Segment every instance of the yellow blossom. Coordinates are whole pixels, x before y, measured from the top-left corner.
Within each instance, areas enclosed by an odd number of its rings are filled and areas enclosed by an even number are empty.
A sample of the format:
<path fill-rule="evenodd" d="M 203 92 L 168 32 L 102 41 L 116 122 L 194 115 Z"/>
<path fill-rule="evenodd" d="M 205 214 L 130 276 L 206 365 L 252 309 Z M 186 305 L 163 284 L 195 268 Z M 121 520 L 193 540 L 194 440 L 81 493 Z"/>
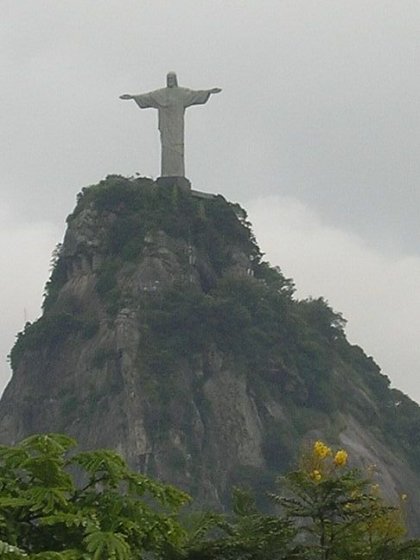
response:
<path fill-rule="evenodd" d="M 331 455 L 331 450 L 326 444 L 319 440 L 314 443 L 314 447 L 313 448 L 314 452 L 320 459 L 324 459 L 328 456 Z"/>
<path fill-rule="evenodd" d="M 311 476 L 317 482 L 321 480 L 322 476 L 320 471 L 315 469 L 315 470 L 312 471 Z"/>
<path fill-rule="evenodd" d="M 401 501 L 406 501 L 408 496 L 406 495 L 408 494 L 402 494 L 401 497 Z"/>
<path fill-rule="evenodd" d="M 341 467 L 346 465 L 348 457 L 347 451 L 343 450 L 338 450 L 335 455 L 334 459 L 334 463 L 337 467 Z"/>

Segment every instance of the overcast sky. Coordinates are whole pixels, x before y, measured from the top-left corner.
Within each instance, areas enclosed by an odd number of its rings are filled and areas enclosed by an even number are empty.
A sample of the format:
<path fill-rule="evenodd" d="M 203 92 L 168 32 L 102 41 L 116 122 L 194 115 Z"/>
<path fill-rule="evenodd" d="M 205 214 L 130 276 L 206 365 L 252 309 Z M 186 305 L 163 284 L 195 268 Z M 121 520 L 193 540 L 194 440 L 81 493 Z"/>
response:
<path fill-rule="evenodd" d="M 196 89 L 222 87 L 224 91 L 202 106 L 189 108 L 186 118 L 186 173 L 196 189 L 220 193 L 231 201 L 239 201 L 248 211 L 262 249 L 270 261 L 295 280 L 299 297 L 322 296 L 348 319 L 347 336 L 376 360 L 395 385 L 420 402 L 420 74 L 420 1 L 411 0 L 0 0 L 0 72 L 1 84 L 0 169 L 3 194 L 0 210 L 1 313 L 0 334 L 0 389 L 10 376 L 6 356 L 25 320 L 37 319 L 52 250 L 63 237 L 65 217 L 72 211 L 78 190 L 112 173 L 159 176 L 159 144 L 156 113 L 119 100 L 119 94 L 144 92 L 163 87 L 167 70 L 177 70 L 179 84 Z"/>

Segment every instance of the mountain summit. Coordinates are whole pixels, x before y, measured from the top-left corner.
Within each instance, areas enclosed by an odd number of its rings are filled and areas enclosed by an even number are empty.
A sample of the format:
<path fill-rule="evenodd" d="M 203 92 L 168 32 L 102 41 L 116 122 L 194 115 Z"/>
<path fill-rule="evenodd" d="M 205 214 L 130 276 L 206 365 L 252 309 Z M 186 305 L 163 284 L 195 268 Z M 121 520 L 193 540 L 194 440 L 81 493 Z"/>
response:
<path fill-rule="evenodd" d="M 373 469 L 387 497 L 396 501 L 401 493 L 408 494 L 409 523 L 414 532 L 420 518 L 420 408 L 400 391 L 393 389 L 374 361 L 345 339 L 345 320 L 322 299 L 297 301 L 294 297 L 293 283 L 263 259 L 243 209 L 220 196 L 206 197 L 174 187 L 165 188 L 148 179 L 111 176 L 98 184 L 84 189 L 70 218 L 64 240 L 55 253 L 52 274 L 46 286 L 42 317 L 21 332 L 11 353 L 13 375 L 0 403 L 0 442 L 10 444 L 34 432 L 64 432 L 76 437 L 84 448 L 112 447 L 122 453 L 134 469 L 181 486 L 208 506 L 226 507 L 232 486 L 245 484 L 254 488 L 262 501 L 275 476 L 293 465 L 304 442 L 319 438 L 346 448 L 359 466 Z"/>

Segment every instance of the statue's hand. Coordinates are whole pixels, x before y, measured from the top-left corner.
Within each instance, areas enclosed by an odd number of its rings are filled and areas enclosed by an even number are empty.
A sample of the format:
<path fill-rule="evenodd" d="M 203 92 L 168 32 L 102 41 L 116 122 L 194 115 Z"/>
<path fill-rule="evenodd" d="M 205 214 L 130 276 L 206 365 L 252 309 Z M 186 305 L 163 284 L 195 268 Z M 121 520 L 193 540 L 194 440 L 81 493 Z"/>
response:
<path fill-rule="evenodd" d="M 119 97 L 119 98 L 123 100 L 129 100 L 133 99 L 133 96 L 128 94 L 124 94 Z"/>
<path fill-rule="evenodd" d="M 215 94 L 219 93 L 223 90 L 220 88 L 214 88 L 210 90 L 210 93 Z"/>

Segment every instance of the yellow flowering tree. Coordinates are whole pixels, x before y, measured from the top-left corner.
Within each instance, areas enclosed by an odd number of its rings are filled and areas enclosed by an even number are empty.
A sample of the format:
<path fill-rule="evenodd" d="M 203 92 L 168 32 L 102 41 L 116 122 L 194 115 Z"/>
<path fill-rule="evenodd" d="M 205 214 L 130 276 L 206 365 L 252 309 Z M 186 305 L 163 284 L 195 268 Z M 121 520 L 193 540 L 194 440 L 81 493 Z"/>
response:
<path fill-rule="evenodd" d="M 420 552 L 415 543 L 403 543 L 402 538 L 405 533 L 399 508 L 386 505 L 379 492 L 368 478 L 364 478 L 358 470 L 349 468 L 347 451 L 343 449 L 334 450 L 321 441 L 316 441 L 303 456 L 298 470 L 289 473 L 282 478 L 282 494 L 273 496 L 274 500 L 281 505 L 287 517 L 300 525 L 301 550 L 300 558 L 331 560 L 376 560 L 420 558 Z"/>

